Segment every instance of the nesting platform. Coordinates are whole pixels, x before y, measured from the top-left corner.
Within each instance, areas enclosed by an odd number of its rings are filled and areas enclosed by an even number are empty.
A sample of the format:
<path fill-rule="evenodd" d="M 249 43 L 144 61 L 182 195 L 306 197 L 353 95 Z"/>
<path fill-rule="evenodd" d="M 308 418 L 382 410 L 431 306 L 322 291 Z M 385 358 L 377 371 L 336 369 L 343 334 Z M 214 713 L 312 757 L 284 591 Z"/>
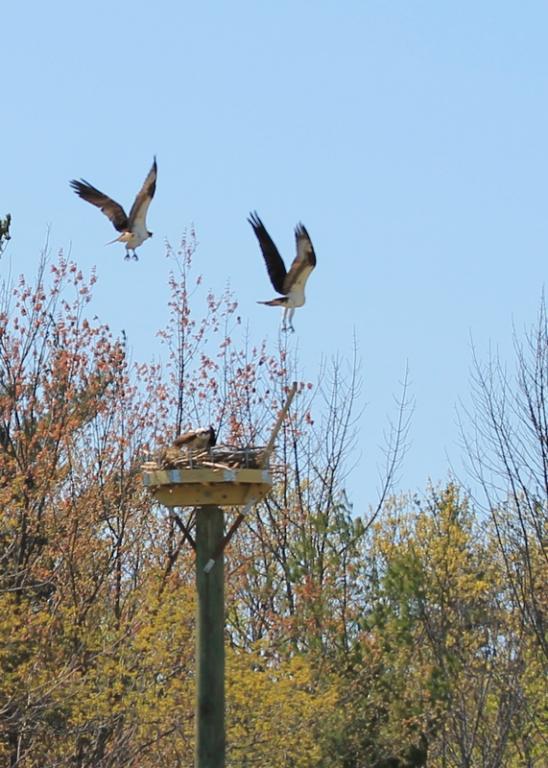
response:
<path fill-rule="evenodd" d="M 283 407 L 279 413 L 267 446 L 242 448 L 228 445 L 216 445 L 201 453 L 191 452 L 174 445 L 165 448 L 156 459 L 142 465 L 143 483 L 159 502 L 167 507 L 206 506 L 243 506 L 247 508 L 237 516 L 241 519 L 249 507 L 266 496 L 271 490 L 272 482 L 268 466 L 269 459 L 274 447 L 274 442 L 297 390 L 297 383 L 293 382 Z"/>
<path fill-rule="evenodd" d="M 272 484 L 270 473 L 263 463 L 264 449 L 236 449 L 223 446 L 219 446 L 201 454 L 183 454 L 170 448 L 161 455 L 157 461 L 148 462 L 143 465 L 143 483 L 160 503 L 169 507 L 200 506 L 214 505 L 225 506 L 239 506 L 260 500 L 270 491 Z"/>
<path fill-rule="evenodd" d="M 239 506 L 262 499 L 271 489 L 272 483 L 269 471 L 265 469 L 234 468 L 226 469 L 197 468 L 193 469 L 143 470 L 143 483 L 153 494 L 157 501 L 166 506 L 173 507 L 218 505 L 223 506 Z"/>

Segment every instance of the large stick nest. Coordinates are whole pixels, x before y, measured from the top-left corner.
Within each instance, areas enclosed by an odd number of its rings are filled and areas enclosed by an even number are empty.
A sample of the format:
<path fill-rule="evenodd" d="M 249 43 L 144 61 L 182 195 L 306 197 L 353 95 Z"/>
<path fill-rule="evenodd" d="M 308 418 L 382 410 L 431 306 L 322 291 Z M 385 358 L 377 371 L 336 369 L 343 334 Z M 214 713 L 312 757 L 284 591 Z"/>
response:
<path fill-rule="evenodd" d="M 241 448 L 227 445 L 217 445 L 205 451 L 195 452 L 171 446 L 164 449 L 152 460 L 144 463 L 141 468 L 148 471 L 174 469 L 198 469 L 202 468 L 225 469 L 243 468 L 258 469 L 262 468 L 265 446 Z"/>

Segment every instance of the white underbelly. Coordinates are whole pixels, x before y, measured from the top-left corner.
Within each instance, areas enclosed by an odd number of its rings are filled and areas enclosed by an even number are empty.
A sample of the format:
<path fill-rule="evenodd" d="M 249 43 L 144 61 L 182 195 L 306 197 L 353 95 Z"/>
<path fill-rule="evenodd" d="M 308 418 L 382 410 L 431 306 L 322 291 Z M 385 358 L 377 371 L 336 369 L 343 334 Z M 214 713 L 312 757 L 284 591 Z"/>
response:
<path fill-rule="evenodd" d="M 125 232 L 119 237 L 120 241 L 126 243 L 129 249 L 134 249 L 141 245 L 148 238 L 148 234 L 138 233 Z"/>
<path fill-rule="evenodd" d="M 304 291 L 291 291 L 287 296 L 287 301 L 286 306 L 291 308 L 295 308 L 302 307 L 305 302 L 305 298 Z"/>

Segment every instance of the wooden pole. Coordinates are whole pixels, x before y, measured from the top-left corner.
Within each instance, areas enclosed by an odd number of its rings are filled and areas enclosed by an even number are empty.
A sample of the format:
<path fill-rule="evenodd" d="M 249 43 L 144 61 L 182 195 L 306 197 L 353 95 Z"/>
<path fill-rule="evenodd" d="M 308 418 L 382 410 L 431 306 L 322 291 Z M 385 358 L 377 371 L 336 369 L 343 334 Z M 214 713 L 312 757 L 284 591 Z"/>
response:
<path fill-rule="evenodd" d="M 197 668 L 196 717 L 196 741 L 195 768 L 225 768 L 225 707 L 224 684 L 225 655 L 224 648 L 224 556 L 220 556 L 215 568 L 205 572 L 205 565 L 222 544 L 224 531 L 222 508 L 214 506 L 204 506 L 197 509 L 196 534 L 196 584 L 198 600 L 197 611 L 197 635 L 196 646 Z"/>

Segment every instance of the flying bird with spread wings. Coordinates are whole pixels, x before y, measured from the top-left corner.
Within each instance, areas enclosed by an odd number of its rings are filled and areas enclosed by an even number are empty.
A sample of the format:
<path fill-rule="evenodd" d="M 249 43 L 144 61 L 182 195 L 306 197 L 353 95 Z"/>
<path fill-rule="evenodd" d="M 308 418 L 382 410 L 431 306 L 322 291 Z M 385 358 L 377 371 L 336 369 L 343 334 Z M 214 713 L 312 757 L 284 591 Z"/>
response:
<path fill-rule="evenodd" d="M 281 294 L 281 298 L 257 302 L 270 306 L 283 306 L 282 330 L 289 330 L 294 331 L 292 321 L 295 309 L 304 305 L 305 301 L 304 289 L 307 281 L 316 264 L 316 258 L 310 237 L 305 227 L 299 223 L 295 230 L 297 254 L 288 272 L 280 254 L 258 215 L 254 212 L 250 214 L 248 220 L 252 227 L 258 240 L 272 285 L 277 292 Z"/>
<path fill-rule="evenodd" d="M 128 216 L 121 205 L 84 180 L 73 180 L 69 183 L 77 195 L 86 201 L 98 207 L 109 219 L 117 231 L 121 233 L 119 237 L 107 244 L 118 242 L 126 243 L 126 259 L 129 260 L 131 256 L 137 261 L 136 248 L 153 235 L 146 227 L 146 214 L 156 189 L 157 169 L 156 156 L 141 189 L 137 195 Z"/>

